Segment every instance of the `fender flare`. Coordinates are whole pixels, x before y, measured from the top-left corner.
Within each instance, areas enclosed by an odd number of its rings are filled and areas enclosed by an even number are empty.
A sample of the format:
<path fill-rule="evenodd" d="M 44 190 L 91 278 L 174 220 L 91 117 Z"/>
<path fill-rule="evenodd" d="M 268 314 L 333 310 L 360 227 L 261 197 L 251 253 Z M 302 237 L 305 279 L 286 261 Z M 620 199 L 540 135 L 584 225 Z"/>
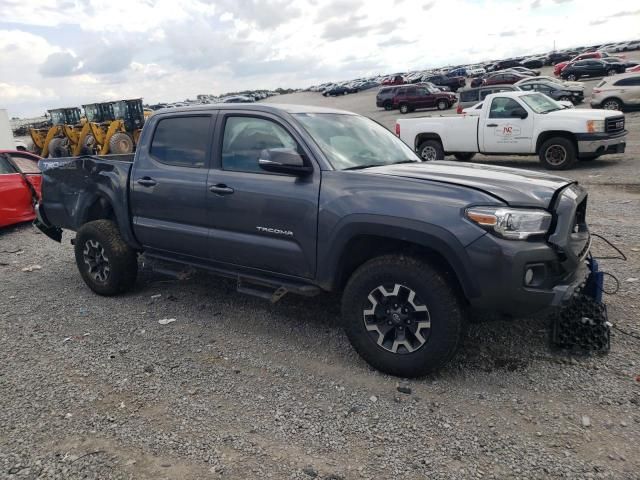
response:
<path fill-rule="evenodd" d="M 367 235 L 409 242 L 435 251 L 445 259 L 455 274 L 466 297 L 471 298 L 480 295 L 480 290 L 475 281 L 470 261 L 465 248 L 452 233 L 440 227 L 427 223 L 387 216 L 364 214 L 354 214 L 343 218 L 326 239 L 318 241 L 318 259 L 326 258 L 327 261 L 319 262 L 317 276 L 319 284 L 330 290 L 336 289 L 341 271 L 341 260 L 346 247 L 352 239 L 362 235 Z"/>

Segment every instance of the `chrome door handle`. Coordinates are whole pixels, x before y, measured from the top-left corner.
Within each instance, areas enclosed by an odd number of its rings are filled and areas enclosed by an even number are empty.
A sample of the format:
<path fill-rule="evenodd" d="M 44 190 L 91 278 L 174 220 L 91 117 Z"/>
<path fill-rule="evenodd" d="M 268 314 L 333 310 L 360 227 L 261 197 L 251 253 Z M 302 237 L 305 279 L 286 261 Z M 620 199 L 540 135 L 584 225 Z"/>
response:
<path fill-rule="evenodd" d="M 218 184 L 209 187 L 210 192 L 220 195 L 227 195 L 232 194 L 234 193 L 234 189 L 224 184 Z"/>

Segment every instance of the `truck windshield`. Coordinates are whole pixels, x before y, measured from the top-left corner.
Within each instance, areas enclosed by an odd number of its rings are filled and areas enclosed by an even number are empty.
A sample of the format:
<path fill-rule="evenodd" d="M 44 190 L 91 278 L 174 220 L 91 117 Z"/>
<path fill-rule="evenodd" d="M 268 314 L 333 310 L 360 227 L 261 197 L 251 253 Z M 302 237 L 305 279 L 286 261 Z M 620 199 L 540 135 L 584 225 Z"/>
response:
<path fill-rule="evenodd" d="M 536 113 L 542 114 L 558 110 L 562 110 L 563 107 L 545 94 L 537 93 L 534 94 L 521 96 L 520 99 L 524 102 Z"/>
<path fill-rule="evenodd" d="M 417 162 L 421 161 L 417 155 L 399 139 L 385 128 L 371 120 L 357 115 L 302 113 L 293 115 L 315 140 L 333 167 L 337 170 L 364 168 L 410 162 Z"/>

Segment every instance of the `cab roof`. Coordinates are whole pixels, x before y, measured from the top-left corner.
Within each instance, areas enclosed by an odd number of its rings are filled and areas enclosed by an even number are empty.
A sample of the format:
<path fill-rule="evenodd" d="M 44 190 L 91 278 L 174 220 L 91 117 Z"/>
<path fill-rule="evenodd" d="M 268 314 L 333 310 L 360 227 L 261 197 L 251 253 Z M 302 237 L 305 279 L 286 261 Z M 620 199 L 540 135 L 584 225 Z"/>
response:
<path fill-rule="evenodd" d="M 156 113 L 188 112 L 199 111 L 236 110 L 246 110 L 270 113 L 277 113 L 284 112 L 290 114 L 307 113 L 358 115 L 355 113 L 343 110 L 315 106 L 291 104 L 261 103 L 220 103 L 216 104 L 200 105 L 159 109 Z"/>

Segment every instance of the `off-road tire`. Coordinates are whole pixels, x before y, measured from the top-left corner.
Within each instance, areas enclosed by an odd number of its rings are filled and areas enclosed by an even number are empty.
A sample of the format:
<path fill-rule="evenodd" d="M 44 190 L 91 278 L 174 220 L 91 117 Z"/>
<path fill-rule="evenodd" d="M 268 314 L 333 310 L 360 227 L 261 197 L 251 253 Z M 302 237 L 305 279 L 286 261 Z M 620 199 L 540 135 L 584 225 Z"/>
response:
<path fill-rule="evenodd" d="M 547 169 L 554 170 L 565 170 L 570 168 L 577 162 L 577 153 L 575 143 L 564 137 L 554 137 L 547 140 L 540 146 L 539 153 L 539 158 L 541 162 Z M 555 161 L 551 159 L 553 151 L 552 149 L 559 151 L 564 150 L 564 160 L 559 159 Z"/>
<path fill-rule="evenodd" d="M 121 132 L 117 132 L 112 135 L 109 141 L 109 152 L 112 154 L 129 154 L 133 152 L 134 148 L 134 143 L 132 139 L 128 134 Z"/>
<path fill-rule="evenodd" d="M 343 293 L 342 302 L 342 318 L 345 331 L 353 347 L 362 358 L 373 367 L 385 373 L 402 377 L 419 377 L 439 370 L 453 357 L 461 340 L 464 322 L 464 306 L 454 287 L 435 269 L 426 262 L 417 258 L 400 255 L 385 255 L 371 260 L 359 267 L 350 278 Z M 387 285 L 391 288 L 397 284 L 404 285 L 416 293 L 416 300 L 427 307 L 430 326 L 425 332 L 426 340 L 422 346 L 410 353 L 406 350 L 396 353 L 379 346 L 365 326 L 364 311 L 371 306 L 369 294 L 379 286 Z"/>
<path fill-rule="evenodd" d="M 97 146 L 96 141 L 93 135 L 87 135 L 84 139 L 80 151 L 80 155 L 95 155 L 97 152 Z"/>
<path fill-rule="evenodd" d="M 419 145 L 417 153 L 424 160 L 444 160 L 444 151 L 442 145 L 438 140 L 431 139 L 423 142 Z M 435 153 L 435 158 L 427 158 L 424 153 L 426 148 L 431 148 Z"/>
<path fill-rule="evenodd" d="M 467 162 L 471 160 L 475 155 L 475 153 L 467 152 L 463 152 L 465 153 L 455 153 L 454 156 L 457 160 L 463 162 Z"/>
<path fill-rule="evenodd" d="M 136 252 L 128 245 L 123 240 L 115 222 L 108 220 L 97 220 L 85 224 L 78 230 L 75 240 L 75 252 L 76 264 L 83 279 L 89 288 L 99 295 L 112 296 L 130 290 L 133 286 L 136 280 L 138 268 Z M 90 270 L 90 266 L 85 260 L 85 249 L 96 243 L 103 249 L 104 256 L 108 261 L 109 272 L 103 282 L 93 276 Z"/>
<path fill-rule="evenodd" d="M 49 142 L 48 147 L 49 157 L 53 158 L 57 158 L 68 157 L 70 153 L 66 145 L 65 138 L 59 137 L 55 137 Z"/>

